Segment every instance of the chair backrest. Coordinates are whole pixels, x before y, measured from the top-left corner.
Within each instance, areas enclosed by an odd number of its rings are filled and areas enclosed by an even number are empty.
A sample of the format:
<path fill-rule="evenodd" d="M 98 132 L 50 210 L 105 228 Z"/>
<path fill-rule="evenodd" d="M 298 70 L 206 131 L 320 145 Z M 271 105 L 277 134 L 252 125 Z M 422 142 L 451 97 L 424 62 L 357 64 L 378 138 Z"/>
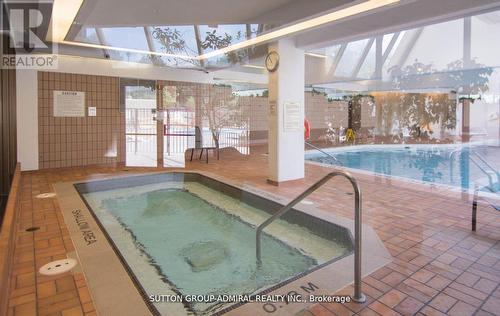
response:
<path fill-rule="evenodd" d="M 203 135 L 200 128 L 197 126 L 195 126 L 195 148 L 201 148 L 203 145 Z"/>
<path fill-rule="evenodd" d="M 205 145 L 203 141 L 203 134 L 201 128 L 197 126 L 195 126 L 195 148 L 201 148 Z M 211 133 L 210 132 L 211 139 L 212 137 L 213 144 L 215 147 L 217 143 L 218 145 L 218 142 L 216 142 L 213 134 Z M 220 141 L 220 131 L 217 131 L 216 134 L 217 139 Z"/>
<path fill-rule="evenodd" d="M 220 130 L 218 130 L 215 132 L 217 139 L 217 141 L 215 140 L 214 135 L 215 134 L 211 133 L 212 138 L 214 145 L 214 147 L 215 145 L 218 149 L 220 145 L 220 132 L 221 134 Z"/>

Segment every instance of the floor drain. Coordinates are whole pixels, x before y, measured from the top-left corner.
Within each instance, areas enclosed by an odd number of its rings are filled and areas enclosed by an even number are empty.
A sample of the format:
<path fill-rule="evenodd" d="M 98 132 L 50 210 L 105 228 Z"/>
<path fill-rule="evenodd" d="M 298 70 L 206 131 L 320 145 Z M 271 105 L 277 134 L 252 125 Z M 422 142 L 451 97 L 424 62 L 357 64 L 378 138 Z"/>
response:
<path fill-rule="evenodd" d="M 25 231 L 29 232 L 33 232 L 40 229 L 40 227 L 34 226 L 32 227 L 30 227 L 25 230 Z"/>
<path fill-rule="evenodd" d="M 66 258 L 68 259 L 57 260 L 49 263 L 43 266 L 39 269 L 40 274 L 45 275 L 55 275 L 67 272 L 69 271 L 76 266 L 77 262 L 76 260 L 71 258 Z"/>
<path fill-rule="evenodd" d="M 56 193 L 50 192 L 52 193 L 45 193 L 39 194 L 35 197 L 37 198 L 41 198 L 42 199 L 47 198 L 51 198 L 56 196 Z"/>

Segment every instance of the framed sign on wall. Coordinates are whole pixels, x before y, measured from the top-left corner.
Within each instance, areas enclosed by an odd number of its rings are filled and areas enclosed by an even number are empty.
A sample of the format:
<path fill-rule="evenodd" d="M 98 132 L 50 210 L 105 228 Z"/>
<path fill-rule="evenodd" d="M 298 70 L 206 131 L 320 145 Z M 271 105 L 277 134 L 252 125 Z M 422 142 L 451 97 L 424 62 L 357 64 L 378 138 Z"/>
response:
<path fill-rule="evenodd" d="M 284 132 L 292 132 L 301 131 L 303 128 L 303 123 L 301 119 L 301 107 L 299 103 L 291 102 L 285 102 L 283 109 L 284 109 L 283 114 L 283 126 Z"/>
<path fill-rule="evenodd" d="M 85 92 L 73 91 L 61 91 L 53 90 L 53 117 L 85 117 Z"/>

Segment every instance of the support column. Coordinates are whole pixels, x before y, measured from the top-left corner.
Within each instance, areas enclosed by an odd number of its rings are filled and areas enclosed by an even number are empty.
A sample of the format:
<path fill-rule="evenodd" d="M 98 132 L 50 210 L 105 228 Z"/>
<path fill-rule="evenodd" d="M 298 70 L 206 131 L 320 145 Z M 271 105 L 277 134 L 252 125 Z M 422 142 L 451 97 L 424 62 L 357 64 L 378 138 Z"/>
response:
<path fill-rule="evenodd" d="M 296 48 L 292 39 L 284 39 L 269 45 L 269 51 L 276 51 L 279 55 L 279 66 L 276 71 L 269 73 L 269 155 L 268 159 L 269 165 L 269 173 L 268 182 L 276 185 L 282 182 L 304 178 L 304 90 L 305 82 L 304 75 L 305 63 L 304 51 Z"/>
<path fill-rule="evenodd" d="M 464 30 L 463 53 L 463 69 L 470 69 L 471 61 L 471 18 L 467 16 L 464 20 Z M 470 142 L 470 111 L 471 101 L 467 99 L 462 101 L 462 142 Z M 465 84 L 462 93 L 465 95 L 469 95 L 471 91 Z"/>
<path fill-rule="evenodd" d="M 156 121 L 157 125 L 157 167 L 164 167 L 164 159 L 163 155 L 164 149 L 164 122 L 166 121 L 166 117 L 162 117 L 164 118 Z M 157 107 L 156 108 L 158 114 L 160 110 L 164 115 L 165 108 L 163 104 L 163 85 L 158 82 L 156 84 Z"/>
<path fill-rule="evenodd" d="M 196 99 L 195 108 L 195 138 L 193 146 L 196 147 L 199 145 L 202 146 L 202 134 L 201 132 L 203 127 L 202 124 L 202 108 L 208 105 L 204 104 L 209 99 L 208 92 L 208 88 L 204 88 L 204 84 L 197 84 L 196 89 L 196 96 L 195 101 Z"/>
<path fill-rule="evenodd" d="M 374 75 L 373 77 L 380 80 L 382 79 L 383 59 L 383 38 L 382 36 L 378 36 L 375 40 L 375 56 L 376 58 Z"/>

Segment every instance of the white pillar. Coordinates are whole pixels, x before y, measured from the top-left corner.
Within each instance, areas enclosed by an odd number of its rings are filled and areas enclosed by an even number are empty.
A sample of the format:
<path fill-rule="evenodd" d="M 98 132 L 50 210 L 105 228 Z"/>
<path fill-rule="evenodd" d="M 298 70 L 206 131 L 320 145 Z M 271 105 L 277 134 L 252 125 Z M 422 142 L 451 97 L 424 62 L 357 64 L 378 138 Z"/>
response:
<path fill-rule="evenodd" d="M 279 52 L 279 65 L 277 70 L 269 73 L 269 182 L 275 184 L 286 181 L 304 178 L 304 87 L 305 81 L 304 77 L 305 59 L 303 50 L 297 49 L 292 39 L 284 39 L 270 45 L 269 50 Z"/>
<path fill-rule="evenodd" d="M 16 72 L 16 95 L 17 99 L 16 104 L 17 134 L 17 154 L 18 162 L 20 162 L 22 171 L 39 169 L 38 118 L 38 74 L 36 70 L 18 69 Z"/>

